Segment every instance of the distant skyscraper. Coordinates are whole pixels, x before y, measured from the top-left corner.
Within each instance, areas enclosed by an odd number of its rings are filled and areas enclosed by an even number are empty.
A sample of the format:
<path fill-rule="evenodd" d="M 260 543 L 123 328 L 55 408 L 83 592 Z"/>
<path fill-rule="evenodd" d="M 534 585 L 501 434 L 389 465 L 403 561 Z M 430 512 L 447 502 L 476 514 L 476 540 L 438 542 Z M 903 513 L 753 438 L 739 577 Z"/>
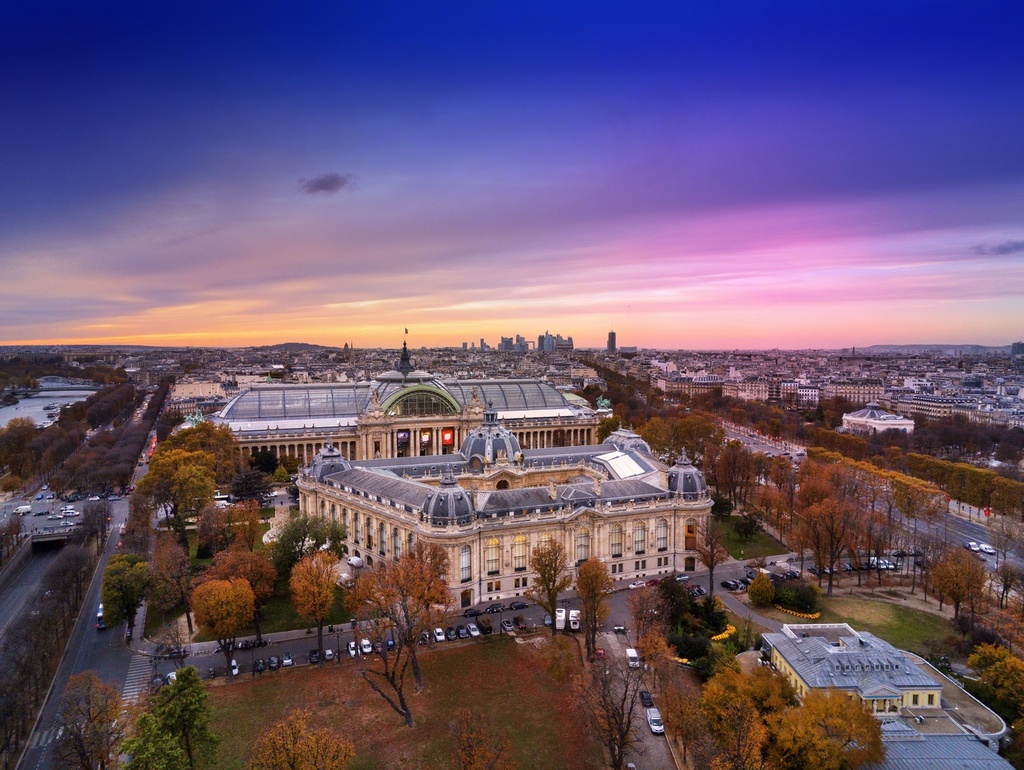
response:
<path fill-rule="evenodd" d="M 1024 356 L 1024 342 L 1013 342 L 1011 348 L 1011 355 L 1015 357 L 1020 356 Z"/>
<path fill-rule="evenodd" d="M 615 331 L 609 331 L 608 336 L 607 348 L 607 352 L 612 353 L 616 353 L 616 335 Z"/>

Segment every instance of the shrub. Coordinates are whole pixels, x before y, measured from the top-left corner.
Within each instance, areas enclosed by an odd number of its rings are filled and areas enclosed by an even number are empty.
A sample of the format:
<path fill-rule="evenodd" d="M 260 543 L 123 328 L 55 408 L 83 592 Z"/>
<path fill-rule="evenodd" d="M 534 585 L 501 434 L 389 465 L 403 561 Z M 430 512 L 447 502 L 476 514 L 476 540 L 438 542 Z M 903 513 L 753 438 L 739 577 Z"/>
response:
<path fill-rule="evenodd" d="M 711 649 L 711 642 L 709 638 L 704 636 L 688 635 L 683 634 L 681 635 L 674 634 L 669 637 L 668 642 L 676 649 L 678 656 L 693 661 L 706 657 L 709 653 Z"/>
<path fill-rule="evenodd" d="M 779 589 L 775 596 L 775 602 L 783 607 L 804 614 L 812 614 L 818 611 L 820 598 L 820 590 L 817 586 L 807 583 L 801 583 L 794 586 L 786 586 Z"/>
<path fill-rule="evenodd" d="M 756 606 L 764 607 L 772 604 L 775 599 L 775 587 L 767 575 L 760 571 L 750 584 L 748 591 L 748 596 L 751 602 Z"/>

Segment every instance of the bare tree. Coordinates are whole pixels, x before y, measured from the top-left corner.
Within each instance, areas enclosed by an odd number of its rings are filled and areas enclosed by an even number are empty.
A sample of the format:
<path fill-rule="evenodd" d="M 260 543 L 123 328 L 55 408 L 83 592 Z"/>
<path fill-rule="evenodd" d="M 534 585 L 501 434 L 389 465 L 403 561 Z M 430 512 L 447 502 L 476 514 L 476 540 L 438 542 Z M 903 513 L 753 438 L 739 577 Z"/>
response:
<path fill-rule="evenodd" d="M 623 661 L 613 662 L 599 661 L 583 670 L 578 686 L 579 706 L 584 716 L 609 753 L 613 769 L 621 770 L 628 752 L 640 753 L 637 747 L 640 739 L 637 703 L 643 685 L 640 668 L 631 668 Z"/>
<path fill-rule="evenodd" d="M 695 549 L 699 560 L 709 570 L 709 596 L 713 596 L 714 590 L 714 572 L 717 567 L 729 559 L 729 554 L 725 544 L 726 536 L 723 527 L 716 522 L 705 520 L 700 528 Z"/>
<path fill-rule="evenodd" d="M 125 735 L 125 720 L 120 718 L 122 702 L 118 689 L 102 682 L 92 670 L 71 677 L 64 692 L 56 721 L 60 730 L 55 752 L 64 767 L 76 767 L 82 770 L 104 770 L 117 767 L 118 747 Z"/>

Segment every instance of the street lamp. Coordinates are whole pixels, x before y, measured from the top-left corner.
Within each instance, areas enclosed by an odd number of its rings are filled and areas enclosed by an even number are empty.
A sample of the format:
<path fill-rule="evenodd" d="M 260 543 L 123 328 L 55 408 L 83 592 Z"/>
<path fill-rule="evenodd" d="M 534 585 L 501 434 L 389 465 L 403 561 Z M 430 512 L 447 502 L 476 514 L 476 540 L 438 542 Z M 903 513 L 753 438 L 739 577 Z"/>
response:
<path fill-rule="evenodd" d="M 341 633 L 340 626 L 335 630 L 336 644 L 336 654 L 335 658 L 337 663 L 340 664 L 341 655 L 340 638 Z"/>

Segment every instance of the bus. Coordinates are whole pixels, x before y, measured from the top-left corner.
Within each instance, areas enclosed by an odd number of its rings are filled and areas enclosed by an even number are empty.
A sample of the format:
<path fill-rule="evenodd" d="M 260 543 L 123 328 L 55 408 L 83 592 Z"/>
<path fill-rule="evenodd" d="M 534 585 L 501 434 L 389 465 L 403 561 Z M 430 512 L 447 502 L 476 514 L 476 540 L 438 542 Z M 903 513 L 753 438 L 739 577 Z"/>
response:
<path fill-rule="evenodd" d="M 104 612 L 103 605 L 101 602 L 98 607 L 96 619 L 96 630 L 102 630 L 106 628 L 106 625 L 104 619 Z"/>

